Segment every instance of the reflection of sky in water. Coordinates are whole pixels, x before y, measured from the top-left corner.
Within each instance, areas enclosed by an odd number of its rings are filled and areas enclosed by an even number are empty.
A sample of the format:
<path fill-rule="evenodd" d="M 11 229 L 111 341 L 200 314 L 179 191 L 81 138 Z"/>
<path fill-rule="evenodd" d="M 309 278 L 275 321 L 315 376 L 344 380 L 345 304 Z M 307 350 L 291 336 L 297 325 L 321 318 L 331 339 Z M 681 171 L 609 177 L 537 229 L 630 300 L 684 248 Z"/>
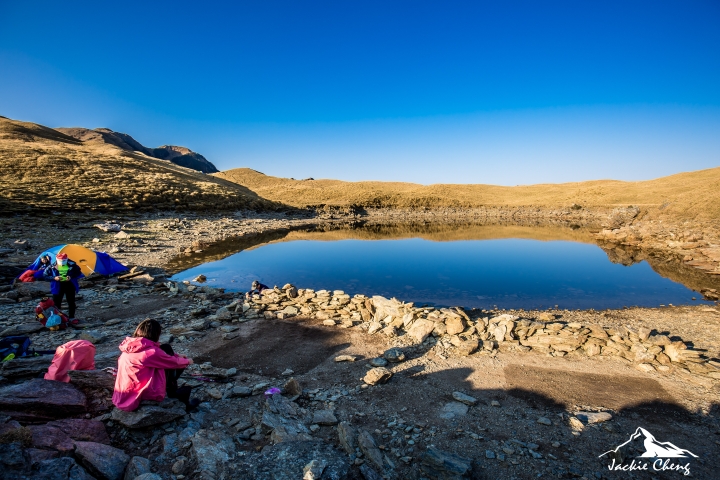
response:
<path fill-rule="evenodd" d="M 189 269 L 174 276 L 174 280 L 190 280 L 201 273 L 207 276 L 210 285 L 243 291 L 248 289 L 252 280 L 257 279 L 270 286 L 291 283 L 299 288 L 340 289 L 352 294 L 395 296 L 404 301 L 473 307 L 530 308 L 559 306 L 563 308 L 617 308 L 625 306 L 656 306 L 660 304 L 690 304 L 692 296 L 701 297 L 685 287 L 660 276 L 645 262 L 628 267 L 610 262 L 604 252 L 595 245 L 563 241 L 544 241 L 509 239 L 436 242 L 419 239 L 388 240 L 295 241 L 270 244 Z"/>

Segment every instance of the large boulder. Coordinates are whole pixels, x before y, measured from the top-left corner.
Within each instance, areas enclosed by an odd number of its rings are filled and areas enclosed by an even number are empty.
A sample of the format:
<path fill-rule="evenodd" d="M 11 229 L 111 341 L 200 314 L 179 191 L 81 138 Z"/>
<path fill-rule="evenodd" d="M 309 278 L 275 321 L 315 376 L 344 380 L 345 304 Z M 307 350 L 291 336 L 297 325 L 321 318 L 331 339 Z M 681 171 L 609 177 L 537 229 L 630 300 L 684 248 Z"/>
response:
<path fill-rule="evenodd" d="M 422 343 L 432 332 L 435 329 L 436 323 L 429 320 L 423 319 L 417 319 L 412 325 L 407 333 L 408 336 L 412 338 L 418 343 Z"/>
<path fill-rule="evenodd" d="M 254 453 L 243 457 L 242 461 L 236 463 L 235 470 L 231 476 L 233 478 L 265 478 L 277 480 L 294 480 L 303 478 L 304 468 L 314 460 L 316 464 L 324 465 L 321 476 L 322 480 L 342 480 L 348 478 L 350 466 L 346 455 L 328 444 L 314 441 L 300 441 L 289 443 L 282 443 L 269 447 L 264 448 L 261 453 Z"/>
<path fill-rule="evenodd" d="M 358 446 L 364 455 L 366 460 L 382 470 L 386 469 L 386 464 L 382 452 L 380 451 L 374 438 L 367 430 L 362 430 L 358 436 Z"/>
<path fill-rule="evenodd" d="M 467 477 L 470 473 L 472 466 L 471 460 L 455 454 L 444 452 L 430 445 L 421 460 L 421 468 L 432 480 L 453 480 Z"/>
<path fill-rule="evenodd" d="M 200 430 L 191 438 L 191 452 L 195 459 L 202 476 L 201 478 L 218 478 L 223 472 L 223 470 L 230 461 L 234 459 L 235 453 L 235 444 L 231 438 L 221 433 L 210 430 Z M 234 477 L 237 478 L 246 478 L 244 477 Z"/>
<path fill-rule="evenodd" d="M 124 480 L 134 480 L 144 474 L 151 473 L 151 463 L 149 459 L 143 457 L 137 456 L 133 456 L 130 460 L 126 468 L 124 476 Z"/>
<path fill-rule="evenodd" d="M 6 362 L 2 362 L 0 369 L 0 375 L 7 378 L 38 377 L 38 376 L 47 372 L 53 357 L 49 355 L 35 357 L 19 358 Z"/>
<path fill-rule="evenodd" d="M 26 335 L 37 332 L 43 329 L 45 327 L 39 322 L 36 321 L 32 322 L 17 324 L 7 328 L 0 332 L 0 337 L 13 336 L 19 336 Z"/>
<path fill-rule="evenodd" d="M 363 380 L 366 383 L 370 385 L 383 384 L 387 382 L 392 376 L 392 372 L 386 368 L 382 367 L 372 368 L 373 369 L 368 370 Z"/>
<path fill-rule="evenodd" d="M 176 399 L 165 398 L 162 402 L 143 402 L 139 408 L 132 412 L 127 412 L 116 408 L 112 411 L 111 418 L 129 428 L 143 428 L 148 426 L 157 425 L 169 422 L 186 415 L 186 406 Z"/>
<path fill-rule="evenodd" d="M 74 441 L 87 441 L 106 444 L 110 445 L 110 439 L 103 423 L 97 420 L 81 419 L 62 419 L 42 425 L 32 425 L 26 428 L 30 430 L 32 437 L 32 446 L 40 449 L 55 450 L 63 454 L 67 454 L 72 453 L 75 447 Z"/>
<path fill-rule="evenodd" d="M 375 308 L 375 319 L 378 321 L 385 319 L 388 315 L 396 318 L 404 316 L 405 312 L 402 303 L 396 299 L 388 299 L 381 296 L 373 296 L 372 301 Z"/>
<path fill-rule="evenodd" d="M 97 478 L 103 480 L 122 480 L 130 458 L 124 451 L 108 445 L 92 442 L 76 442 L 75 456 L 79 459 L 82 465 L 93 475 Z"/>
<path fill-rule="evenodd" d="M 112 374 L 102 370 L 72 370 L 67 373 L 70 377 L 70 383 L 76 386 L 83 391 L 102 388 L 112 391 L 114 388 L 115 382 L 115 378 Z"/>
<path fill-rule="evenodd" d="M 62 382 L 40 379 L 33 379 L 26 382 L 0 388 L 0 413 L 7 415 L 22 421 L 52 420 L 56 418 L 72 416 L 87 411 L 86 399 L 85 395 L 72 385 Z"/>
<path fill-rule="evenodd" d="M 89 475 L 72 457 L 61 457 L 58 458 L 40 461 L 34 467 L 31 478 L 35 480 L 95 480 L 93 476 Z"/>

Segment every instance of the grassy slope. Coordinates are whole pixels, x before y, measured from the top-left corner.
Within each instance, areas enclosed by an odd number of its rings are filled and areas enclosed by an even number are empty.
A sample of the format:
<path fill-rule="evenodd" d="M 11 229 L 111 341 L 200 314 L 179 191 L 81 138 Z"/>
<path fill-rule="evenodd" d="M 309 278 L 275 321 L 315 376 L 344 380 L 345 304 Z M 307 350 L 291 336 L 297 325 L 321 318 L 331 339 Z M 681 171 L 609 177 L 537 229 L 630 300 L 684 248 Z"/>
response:
<path fill-rule="evenodd" d="M 55 130 L 39 125 L 0 117 L 0 209 L 4 214 L 34 210 L 78 210 L 129 211 L 176 208 L 197 210 L 208 209 L 264 208 L 272 205 L 245 188 L 233 183 L 137 153 L 126 152 L 114 146 L 103 144 L 86 144 Z"/>
<path fill-rule="evenodd" d="M 648 181 L 629 182 L 605 180 L 559 184 L 544 184 L 510 187 L 486 185 L 440 184 L 426 186 L 408 183 L 390 182 L 346 182 L 335 180 L 295 180 L 268 176 L 247 168 L 234 169 L 214 175 L 241 184 L 264 198 L 299 207 L 324 204 L 339 206 L 359 205 L 366 207 L 427 208 L 496 206 L 505 207 L 533 206 L 543 208 L 566 208 L 574 204 L 590 207 L 609 208 L 633 205 L 646 209 L 655 216 L 675 219 L 720 220 L 720 168 L 683 173 Z"/>

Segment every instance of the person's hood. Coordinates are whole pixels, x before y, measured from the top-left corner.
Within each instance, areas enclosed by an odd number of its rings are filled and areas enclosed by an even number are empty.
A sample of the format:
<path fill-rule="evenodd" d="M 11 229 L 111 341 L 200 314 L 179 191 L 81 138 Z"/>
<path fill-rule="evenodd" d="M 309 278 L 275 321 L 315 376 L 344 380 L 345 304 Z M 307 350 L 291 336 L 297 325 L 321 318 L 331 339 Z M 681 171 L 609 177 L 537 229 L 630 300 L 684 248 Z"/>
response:
<path fill-rule="evenodd" d="M 120 350 L 125 353 L 136 353 L 144 351 L 150 348 L 157 347 L 157 343 L 143 337 L 126 337 L 119 346 Z"/>

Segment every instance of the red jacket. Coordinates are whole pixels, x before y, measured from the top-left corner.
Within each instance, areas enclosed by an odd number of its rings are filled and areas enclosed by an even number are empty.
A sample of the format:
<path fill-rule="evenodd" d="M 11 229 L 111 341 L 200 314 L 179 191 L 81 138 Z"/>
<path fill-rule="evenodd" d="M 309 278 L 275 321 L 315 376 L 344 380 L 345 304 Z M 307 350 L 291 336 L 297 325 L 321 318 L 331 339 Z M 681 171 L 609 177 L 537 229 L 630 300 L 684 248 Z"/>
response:
<path fill-rule="evenodd" d="M 122 352 L 118 360 L 118 371 L 112 400 L 116 407 L 125 411 L 132 411 L 138 408 L 142 400 L 161 401 L 166 397 L 166 386 L 165 369 L 175 369 L 186 368 L 189 364 L 189 360 L 177 355 L 171 356 L 160 349 L 159 344 L 148 339 L 144 338 L 127 337 L 118 347 Z"/>

